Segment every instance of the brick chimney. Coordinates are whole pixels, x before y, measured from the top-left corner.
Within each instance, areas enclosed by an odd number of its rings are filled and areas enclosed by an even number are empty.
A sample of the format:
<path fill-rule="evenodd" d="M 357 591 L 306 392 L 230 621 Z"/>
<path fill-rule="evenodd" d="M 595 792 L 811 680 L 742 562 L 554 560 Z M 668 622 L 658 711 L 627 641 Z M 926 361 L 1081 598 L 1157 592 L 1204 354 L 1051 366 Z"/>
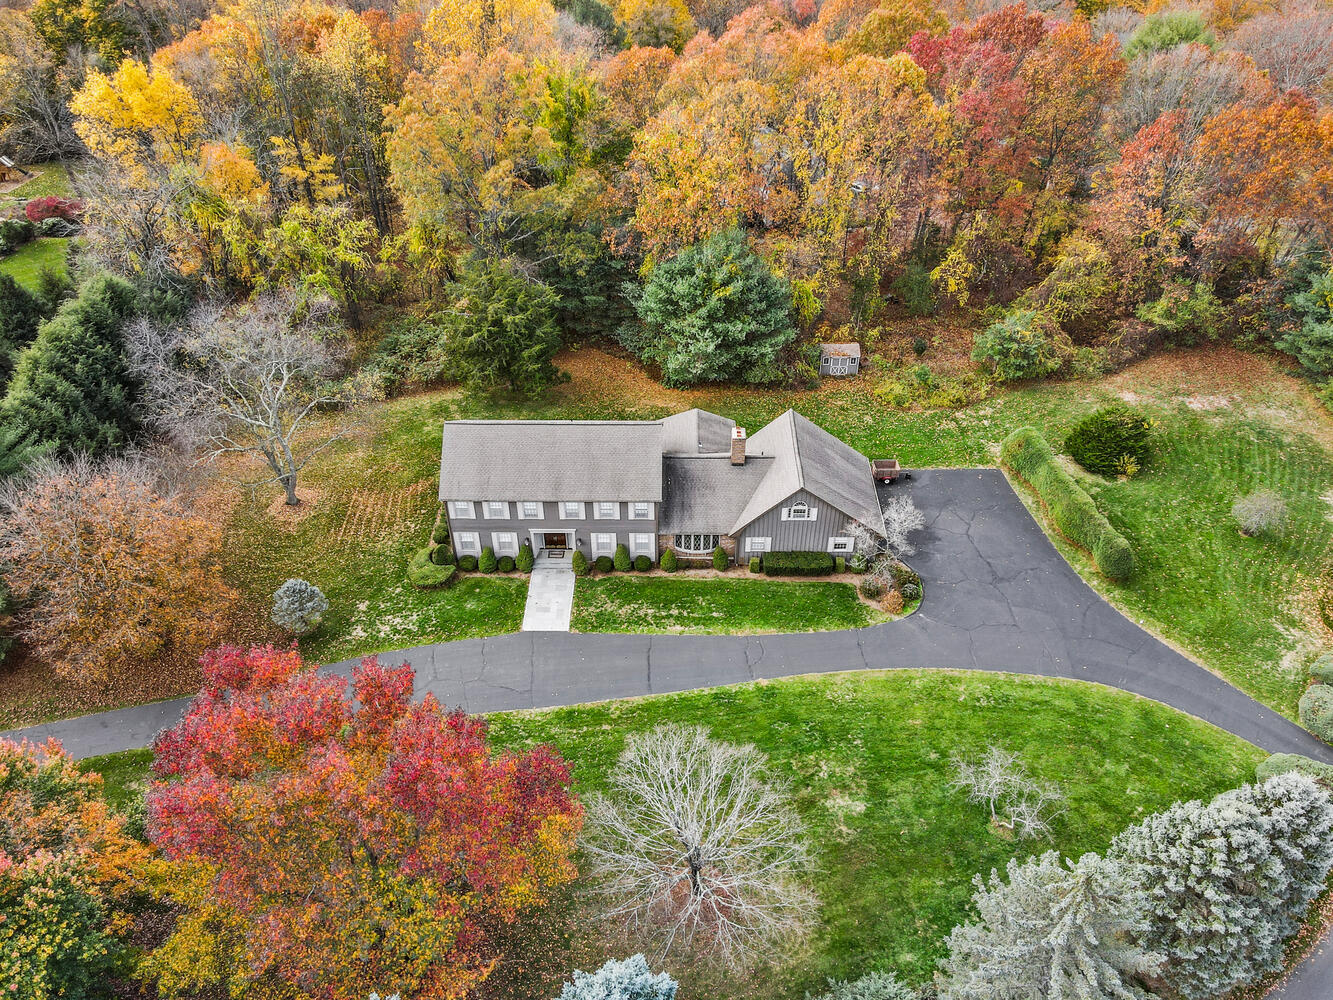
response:
<path fill-rule="evenodd" d="M 746 463 L 746 430 L 742 427 L 737 426 L 733 428 L 731 442 L 730 461 L 733 466 L 740 466 Z"/>

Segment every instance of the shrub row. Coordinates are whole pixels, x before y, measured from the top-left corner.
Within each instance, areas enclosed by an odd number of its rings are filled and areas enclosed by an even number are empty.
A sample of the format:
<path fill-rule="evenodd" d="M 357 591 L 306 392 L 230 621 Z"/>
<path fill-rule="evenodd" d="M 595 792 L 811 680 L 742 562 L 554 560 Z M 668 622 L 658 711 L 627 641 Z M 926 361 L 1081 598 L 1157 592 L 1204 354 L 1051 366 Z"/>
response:
<path fill-rule="evenodd" d="M 1134 573 L 1134 556 L 1129 543 L 1107 520 L 1084 489 L 1056 462 L 1054 452 L 1043 436 L 1033 427 L 1021 427 L 1009 434 L 1001 443 L 1001 463 L 1037 493 L 1058 529 L 1069 541 L 1090 552 L 1099 571 L 1112 580 L 1124 581 Z"/>
<path fill-rule="evenodd" d="M 764 575 L 775 576 L 819 576 L 833 574 L 835 567 L 835 557 L 829 553 L 810 551 L 769 552 L 761 558 Z"/>
<path fill-rule="evenodd" d="M 622 544 L 617 546 L 614 556 L 599 556 L 590 563 L 581 551 L 576 550 L 572 562 L 572 567 L 576 575 L 585 575 L 592 567 L 601 573 L 637 571 L 644 572 L 651 570 L 654 562 L 646 554 L 631 558 L 628 547 Z M 662 563 L 664 569 L 667 569 L 667 561 L 664 555 Z"/>

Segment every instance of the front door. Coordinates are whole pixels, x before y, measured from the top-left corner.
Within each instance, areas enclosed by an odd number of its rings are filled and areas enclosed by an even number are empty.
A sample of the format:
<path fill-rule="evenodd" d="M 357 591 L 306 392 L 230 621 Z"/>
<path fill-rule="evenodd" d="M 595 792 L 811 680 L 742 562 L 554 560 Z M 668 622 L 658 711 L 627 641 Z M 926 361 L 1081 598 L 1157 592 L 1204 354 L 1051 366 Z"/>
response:
<path fill-rule="evenodd" d="M 543 547 L 546 549 L 563 549 L 568 547 L 567 541 L 568 537 L 567 533 L 561 532 L 550 532 L 543 534 Z"/>

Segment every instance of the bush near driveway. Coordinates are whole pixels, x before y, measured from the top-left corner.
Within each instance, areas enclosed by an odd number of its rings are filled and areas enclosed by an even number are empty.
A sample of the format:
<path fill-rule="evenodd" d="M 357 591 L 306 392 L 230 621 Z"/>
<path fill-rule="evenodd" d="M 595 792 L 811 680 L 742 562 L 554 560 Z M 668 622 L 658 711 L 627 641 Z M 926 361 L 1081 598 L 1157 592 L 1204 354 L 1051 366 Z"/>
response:
<path fill-rule="evenodd" d="M 1131 476 L 1148 462 L 1150 451 L 1151 422 L 1122 403 L 1114 403 L 1098 409 L 1078 422 L 1066 438 L 1065 450 L 1082 467 L 1092 473 L 1108 477 L 1119 475 Z"/>
<path fill-rule="evenodd" d="M 1299 702 L 1299 717 L 1302 724 L 1313 733 L 1326 742 L 1333 743 L 1333 686 L 1325 684 L 1318 684 L 1309 688 L 1302 696 Z"/>
<path fill-rule="evenodd" d="M 1054 453 L 1047 441 L 1034 427 L 1022 427 L 1009 434 L 1001 443 L 1001 463 L 1037 493 L 1059 531 L 1071 542 L 1090 552 L 1099 571 L 1112 580 L 1123 581 L 1132 577 L 1135 558 L 1128 542 L 1107 520 L 1084 489 L 1056 462 Z"/>

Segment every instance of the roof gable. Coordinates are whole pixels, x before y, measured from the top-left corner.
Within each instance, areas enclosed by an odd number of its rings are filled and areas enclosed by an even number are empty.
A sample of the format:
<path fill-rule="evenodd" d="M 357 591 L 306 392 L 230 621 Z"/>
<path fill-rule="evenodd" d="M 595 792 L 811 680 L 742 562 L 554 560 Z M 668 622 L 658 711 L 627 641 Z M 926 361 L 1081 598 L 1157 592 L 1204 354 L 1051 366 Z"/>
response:
<path fill-rule="evenodd" d="M 728 418 L 697 408 L 693 408 L 661 419 L 663 434 L 662 450 L 664 455 L 720 454 L 729 452 L 732 432 L 735 422 Z"/>

